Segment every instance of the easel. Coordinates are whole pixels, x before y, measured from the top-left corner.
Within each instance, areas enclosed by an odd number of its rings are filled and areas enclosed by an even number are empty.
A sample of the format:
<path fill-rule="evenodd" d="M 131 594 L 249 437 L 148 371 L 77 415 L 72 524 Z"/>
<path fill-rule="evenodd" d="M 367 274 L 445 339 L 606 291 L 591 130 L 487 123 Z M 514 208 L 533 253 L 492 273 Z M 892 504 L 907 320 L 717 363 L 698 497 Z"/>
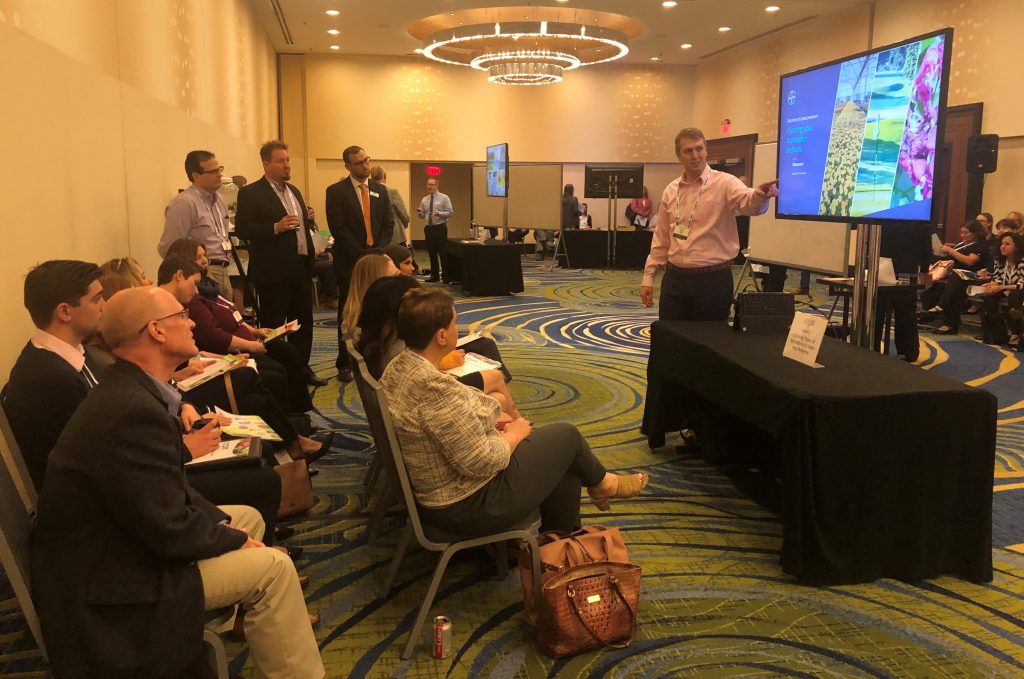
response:
<path fill-rule="evenodd" d="M 555 268 L 559 257 L 565 257 L 565 268 L 570 268 L 571 263 L 568 254 L 564 236 L 564 226 L 559 226 L 558 233 L 558 241 L 557 241 L 549 268 L 549 272 L 552 272 Z"/>

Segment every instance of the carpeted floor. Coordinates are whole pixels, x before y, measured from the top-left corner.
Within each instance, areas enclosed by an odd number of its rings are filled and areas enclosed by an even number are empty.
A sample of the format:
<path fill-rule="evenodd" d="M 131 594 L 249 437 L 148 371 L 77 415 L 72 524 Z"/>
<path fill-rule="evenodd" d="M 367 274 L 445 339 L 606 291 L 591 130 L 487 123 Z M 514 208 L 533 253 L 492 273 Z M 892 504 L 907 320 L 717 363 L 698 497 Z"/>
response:
<path fill-rule="evenodd" d="M 711 468 L 697 457 L 677 454 L 672 440 L 664 450 L 650 451 L 640 433 L 649 327 L 656 314 L 638 303 L 639 273 L 606 271 L 554 272 L 531 262 L 526 265 L 526 292 L 515 297 L 458 299 L 459 323 L 463 331 L 491 325 L 514 378 L 511 387 L 521 409 L 537 423 L 568 421 L 578 425 L 609 469 L 649 471 L 650 490 L 636 500 L 616 503 L 608 514 L 584 503 L 584 521 L 619 526 L 644 576 L 637 639 L 630 647 L 554 662 L 538 652 L 520 619 L 521 596 L 516 573 L 499 582 L 485 556 L 469 554 L 452 563 L 431 612 L 454 620 L 454 655 L 447 660 L 432 660 L 424 643 L 409 662 L 398 658 L 435 560 L 423 551 L 408 554 L 393 592 L 381 598 L 377 590 L 398 532 L 396 520 L 379 545 L 367 546 L 360 486 L 372 446 L 354 384 L 340 390 L 337 380 L 316 392 L 316 424 L 340 432 L 315 481 L 317 504 L 309 514 L 291 522 L 297 533 L 288 543 L 306 546 L 300 569 L 312 577 L 306 600 L 324 619 L 317 633 L 329 677 L 752 676 L 853 676 L 894 677 L 1011 676 L 1024 675 L 1024 372 L 1015 355 L 963 337 L 923 337 L 922 367 L 992 391 L 1001 402 L 994 516 L 995 580 L 982 586 L 947 577 L 914 584 L 885 579 L 869 585 L 817 588 L 803 586 L 783 574 L 777 562 L 782 530 L 779 517 L 737 490 L 733 479 L 744 470 Z M 7 588 L 0 610 L 0 668 L 5 676 L 42 677 L 42 664 Z M 314 368 L 332 375 L 335 348 L 333 318 L 325 312 L 318 322 Z M 244 645 L 228 644 L 233 669 L 251 677 L 252 666 Z M 814 302 L 825 303 L 816 287 Z"/>

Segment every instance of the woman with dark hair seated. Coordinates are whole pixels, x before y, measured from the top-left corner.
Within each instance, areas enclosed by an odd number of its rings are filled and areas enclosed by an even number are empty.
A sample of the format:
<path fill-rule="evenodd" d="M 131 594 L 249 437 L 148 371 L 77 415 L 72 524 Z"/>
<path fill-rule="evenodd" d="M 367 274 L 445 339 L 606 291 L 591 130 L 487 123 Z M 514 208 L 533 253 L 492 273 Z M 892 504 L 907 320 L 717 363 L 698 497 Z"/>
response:
<path fill-rule="evenodd" d="M 999 313 L 1000 302 L 1008 297 L 1019 306 L 1020 302 L 1020 292 L 1024 285 L 1024 237 L 1016 233 L 1007 233 L 1002 236 L 1000 243 L 1000 252 L 995 269 L 990 276 L 986 270 L 979 271 L 981 278 L 975 281 L 965 281 L 954 275 L 947 282 L 947 291 L 950 301 L 949 307 L 943 311 L 945 323 L 936 331 L 940 334 L 956 334 L 959 330 L 961 311 L 968 296 L 968 286 L 978 286 L 982 289 L 972 297 L 984 305 L 984 314 Z"/>
<path fill-rule="evenodd" d="M 408 347 L 390 362 L 381 378 L 413 490 L 424 520 L 429 524 L 466 535 L 479 535 L 500 531 L 540 509 L 542 530 L 574 531 L 580 524 L 580 492 L 584 486 L 596 506 L 607 511 L 610 499 L 634 497 L 647 485 L 647 473 L 618 475 L 607 472 L 576 427 L 562 422 L 534 429 L 528 420 L 503 414 L 495 400 L 441 372 L 438 366 L 458 338 L 455 308 L 450 295 L 436 288 L 411 290 L 404 295 L 399 312 L 398 334 Z"/>
<path fill-rule="evenodd" d="M 397 335 L 398 313 L 401 299 L 406 292 L 420 286 L 416 280 L 408 276 L 395 276 L 377 280 L 367 289 L 358 321 L 360 331 L 356 346 L 365 359 L 371 375 L 379 379 L 388 363 L 405 349 L 405 344 Z M 518 414 L 513 400 L 506 383 L 505 374 L 500 370 L 485 370 L 458 377 L 458 381 L 482 391 L 498 400 L 504 412 Z M 481 337 L 466 345 L 476 352 L 501 362 L 501 358 L 496 345 L 491 338 Z M 441 366 L 444 370 L 458 363 L 457 359 L 446 357 Z M 460 362 L 465 350 L 455 348 L 456 357 Z"/>
<path fill-rule="evenodd" d="M 185 304 L 194 323 L 193 336 L 200 350 L 218 354 L 246 353 L 253 357 L 260 375 L 288 413 L 303 413 L 313 409 L 313 404 L 307 386 L 307 379 L 303 361 L 298 349 L 284 338 L 264 343 L 269 330 L 254 327 L 242 321 L 242 315 L 233 302 L 218 293 L 216 282 L 209 278 L 205 246 L 191 239 L 179 239 L 169 246 L 166 261 L 179 257 L 194 264 L 199 269 L 201 277 L 197 286 L 198 294 Z"/>

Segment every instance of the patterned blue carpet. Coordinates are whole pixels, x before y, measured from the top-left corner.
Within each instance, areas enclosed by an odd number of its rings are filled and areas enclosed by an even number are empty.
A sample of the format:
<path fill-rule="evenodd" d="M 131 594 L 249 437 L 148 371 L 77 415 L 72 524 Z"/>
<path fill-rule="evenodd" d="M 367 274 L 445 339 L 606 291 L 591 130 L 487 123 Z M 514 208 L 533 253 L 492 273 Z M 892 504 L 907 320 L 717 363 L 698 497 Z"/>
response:
<path fill-rule="evenodd" d="M 805 587 L 781 572 L 778 562 L 781 534 L 780 517 L 739 492 L 724 471 L 674 451 L 674 440 L 663 450 L 650 451 L 639 432 L 644 395 L 649 326 L 656 314 L 638 304 L 638 272 L 555 271 L 528 262 L 525 293 L 514 297 L 458 299 L 459 325 L 465 331 L 491 326 L 514 378 L 511 387 L 521 409 L 537 423 L 567 421 L 578 425 L 606 466 L 616 470 L 648 470 L 652 479 L 647 493 L 602 513 L 584 503 L 585 521 L 621 527 L 632 557 L 644 570 L 638 637 L 628 649 L 591 653 L 557 663 L 539 653 L 521 619 L 521 595 L 515 573 L 499 582 L 487 557 L 469 554 L 452 562 L 431 612 L 454 619 L 454 655 L 446 660 L 432 660 L 423 643 L 409 662 L 399 657 L 434 563 L 432 555 L 414 551 L 406 557 L 393 592 L 382 597 L 377 590 L 398 533 L 397 518 L 378 545 L 367 545 L 361 483 L 373 448 L 354 384 L 340 390 L 337 380 L 316 392 L 316 424 L 337 431 L 333 451 L 323 459 L 315 485 L 317 504 L 309 514 L 292 521 L 297 535 L 288 542 L 305 546 L 307 556 L 298 566 L 313 579 L 306 600 L 323 617 L 317 635 L 329 677 L 777 676 L 910 677 L 1015 676 L 1024 674 L 1024 387 L 1024 373 L 1015 355 L 964 337 L 922 337 L 921 367 L 994 392 L 1000 403 L 993 548 L 995 580 L 983 586 L 948 577 L 912 584 L 891 580 L 846 587 Z M 7 677 L 42 677 L 42 661 L 26 633 L 15 602 L 5 591 L 0 620 L 0 668 Z M 318 322 L 314 368 L 331 375 L 335 353 L 333 318 L 325 312 Z M 228 644 L 233 670 L 254 676 L 244 645 Z M 816 288 L 814 302 L 826 303 Z"/>

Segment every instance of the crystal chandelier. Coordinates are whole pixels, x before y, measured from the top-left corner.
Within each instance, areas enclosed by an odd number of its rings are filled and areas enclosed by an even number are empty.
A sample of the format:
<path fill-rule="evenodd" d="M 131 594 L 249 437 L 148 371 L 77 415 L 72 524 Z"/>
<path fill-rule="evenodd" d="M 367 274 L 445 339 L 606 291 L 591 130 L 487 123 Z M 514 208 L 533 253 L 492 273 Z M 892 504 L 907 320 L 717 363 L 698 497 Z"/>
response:
<path fill-rule="evenodd" d="M 567 71 L 582 67 L 620 59 L 629 52 L 628 41 L 642 30 L 640 24 L 631 18 L 604 12 L 545 7 L 507 7 L 469 10 L 420 19 L 409 28 L 410 34 L 422 41 L 423 47 L 417 51 L 433 61 L 473 68 L 485 72 L 490 82 L 511 85 L 546 85 L 562 81 Z"/>

